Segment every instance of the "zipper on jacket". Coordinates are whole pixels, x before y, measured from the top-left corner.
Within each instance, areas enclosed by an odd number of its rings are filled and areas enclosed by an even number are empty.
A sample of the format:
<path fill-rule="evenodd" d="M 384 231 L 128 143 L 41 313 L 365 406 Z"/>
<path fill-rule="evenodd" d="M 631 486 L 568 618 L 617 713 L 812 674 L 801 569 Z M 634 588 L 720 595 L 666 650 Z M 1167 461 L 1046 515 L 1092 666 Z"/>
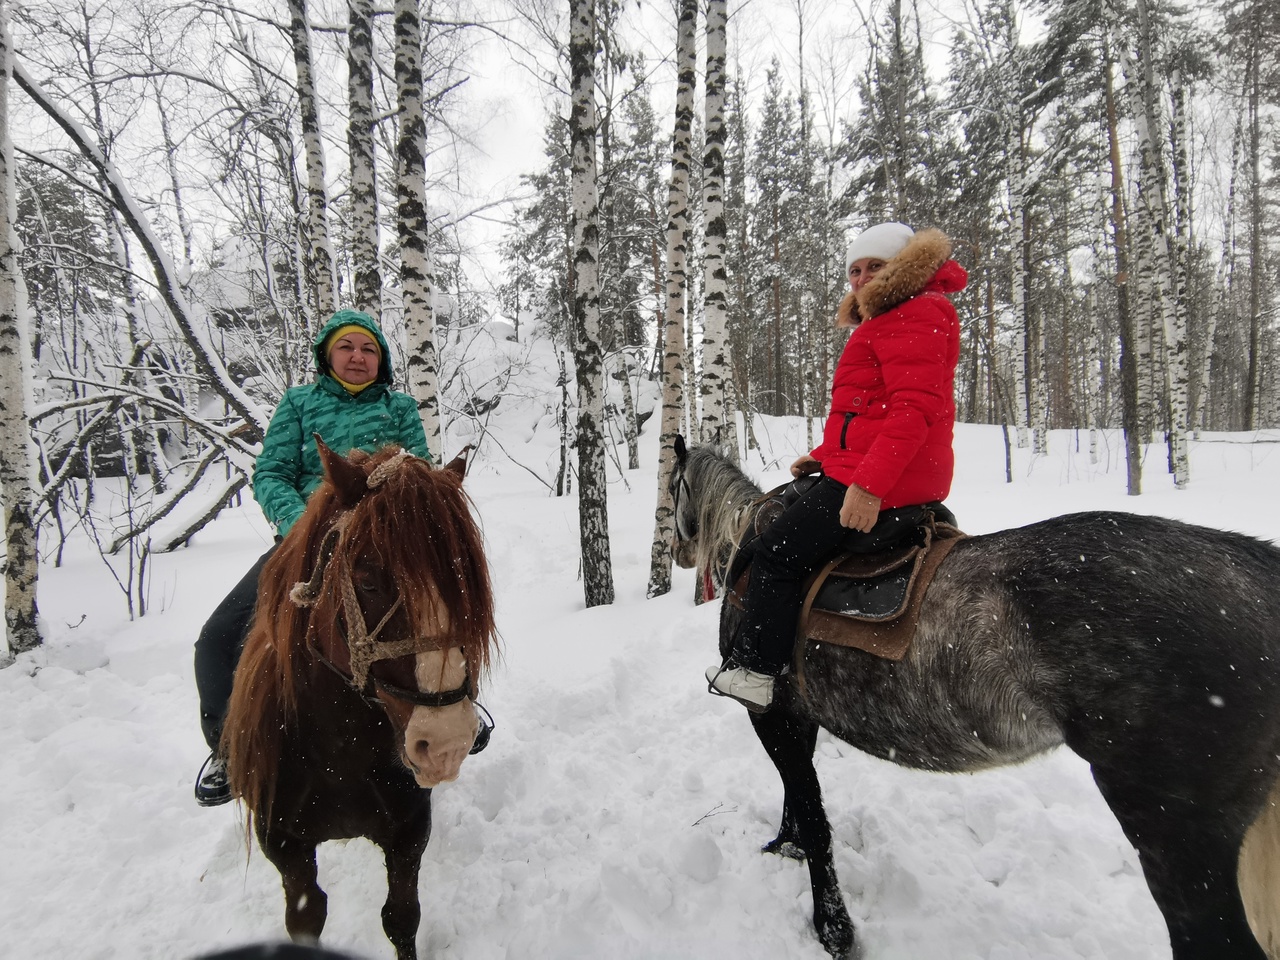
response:
<path fill-rule="evenodd" d="M 851 411 L 844 414 L 844 419 L 840 435 L 840 449 L 847 449 L 846 444 L 846 436 L 850 422 L 858 415 Z"/>

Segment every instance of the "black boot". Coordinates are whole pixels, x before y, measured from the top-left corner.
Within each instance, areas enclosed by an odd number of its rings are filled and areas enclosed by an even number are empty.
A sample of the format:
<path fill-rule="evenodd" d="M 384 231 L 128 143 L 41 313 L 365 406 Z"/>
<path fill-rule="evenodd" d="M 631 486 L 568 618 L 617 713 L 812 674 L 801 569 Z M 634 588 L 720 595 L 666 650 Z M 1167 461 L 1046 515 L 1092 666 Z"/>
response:
<path fill-rule="evenodd" d="M 225 762 L 214 750 L 209 756 L 202 766 L 196 782 L 194 791 L 196 800 L 199 805 L 209 807 L 224 804 L 233 800 L 228 778 Z"/>

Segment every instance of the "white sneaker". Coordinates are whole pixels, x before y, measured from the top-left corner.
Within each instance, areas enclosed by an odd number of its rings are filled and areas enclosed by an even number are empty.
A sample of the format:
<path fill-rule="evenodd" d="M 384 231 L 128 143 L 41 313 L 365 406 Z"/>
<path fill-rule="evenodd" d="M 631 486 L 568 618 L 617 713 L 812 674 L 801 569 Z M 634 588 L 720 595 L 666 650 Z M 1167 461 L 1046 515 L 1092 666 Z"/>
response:
<path fill-rule="evenodd" d="M 753 712 L 763 713 L 768 710 L 772 702 L 775 680 L 773 676 L 756 672 L 742 667 L 732 667 L 725 665 L 714 665 L 706 670 L 706 675 L 709 685 L 709 692 L 735 699 Z"/>

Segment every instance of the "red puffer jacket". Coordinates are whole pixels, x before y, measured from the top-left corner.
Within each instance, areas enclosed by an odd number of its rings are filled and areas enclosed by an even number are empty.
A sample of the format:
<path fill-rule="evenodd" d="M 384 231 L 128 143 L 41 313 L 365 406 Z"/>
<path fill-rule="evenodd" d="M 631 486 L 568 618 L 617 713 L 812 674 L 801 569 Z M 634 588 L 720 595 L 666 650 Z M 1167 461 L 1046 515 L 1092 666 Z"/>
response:
<path fill-rule="evenodd" d="M 811 454 L 828 476 L 845 485 L 856 484 L 881 499 L 882 510 L 942 499 L 949 493 L 954 467 L 952 443 L 955 415 L 954 374 L 959 355 L 960 329 L 957 313 L 946 295 L 965 288 L 968 273 L 950 257 L 951 243 L 939 230 L 922 230 L 856 294 L 848 294 L 841 306 L 841 321 L 860 321 L 846 343 L 834 373 L 831 408 L 822 442 Z"/>

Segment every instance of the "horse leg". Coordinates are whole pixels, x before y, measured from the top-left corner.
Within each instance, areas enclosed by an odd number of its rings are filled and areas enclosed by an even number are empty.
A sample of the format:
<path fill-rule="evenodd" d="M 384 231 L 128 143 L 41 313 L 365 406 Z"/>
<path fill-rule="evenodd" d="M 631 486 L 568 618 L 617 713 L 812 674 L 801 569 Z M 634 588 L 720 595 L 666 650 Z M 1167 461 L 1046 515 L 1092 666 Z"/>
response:
<path fill-rule="evenodd" d="M 1242 836 L 1221 817 L 1213 818 L 1190 801 L 1160 795 L 1122 775 L 1112 775 L 1094 767 L 1094 778 L 1102 794 L 1137 851 L 1149 889 L 1166 922 L 1174 960 L 1268 960 L 1250 930 L 1237 882 L 1237 864 Z"/>
<path fill-rule="evenodd" d="M 379 843 L 384 853 L 388 885 L 387 897 L 382 909 L 383 928 L 395 950 L 397 960 L 416 960 L 416 934 L 420 923 L 421 911 L 418 890 L 418 882 L 421 860 L 430 835 L 430 801 L 422 814 L 416 817 L 390 840 Z"/>
<path fill-rule="evenodd" d="M 771 841 L 762 847 L 762 852 L 773 853 L 793 859 L 803 861 L 806 856 L 796 819 L 795 804 L 786 791 L 784 783 L 784 800 L 782 818 L 778 835 Z M 798 746 L 812 758 L 816 744 L 818 725 L 814 723 L 803 724 L 805 744 Z"/>
<path fill-rule="evenodd" d="M 776 709 L 762 714 L 751 714 L 751 721 L 762 744 L 779 773 L 784 785 L 784 816 L 779 841 L 791 832 L 798 839 L 793 841 L 803 852 L 808 861 L 813 901 L 813 923 L 821 943 L 832 957 L 857 958 L 858 951 L 854 926 L 841 897 L 834 865 L 830 826 L 823 806 L 820 787 L 812 759 L 817 726 L 812 723 Z"/>
<path fill-rule="evenodd" d="M 327 918 L 327 896 L 317 883 L 316 844 L 278 832 L 266 833 L 259 831 L 259 844 L 265 855 L 280 873 L 286 901 L 285 924 L 287 932 L 293 941 L 314 943 L 318 942 Z"/>

